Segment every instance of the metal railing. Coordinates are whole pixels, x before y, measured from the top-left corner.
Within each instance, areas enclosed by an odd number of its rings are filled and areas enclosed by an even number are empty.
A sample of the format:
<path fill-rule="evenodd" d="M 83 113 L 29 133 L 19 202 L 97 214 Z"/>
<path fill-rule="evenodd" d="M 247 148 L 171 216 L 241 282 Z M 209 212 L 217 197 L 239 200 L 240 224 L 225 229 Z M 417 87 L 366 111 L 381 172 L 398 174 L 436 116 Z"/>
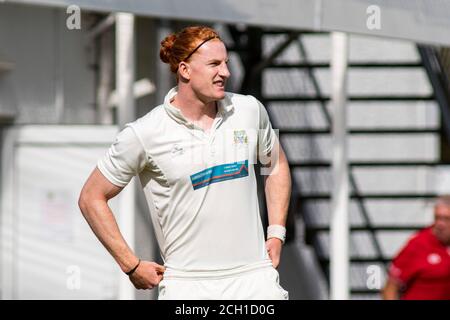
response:
<path fill-rule="evenodd" d="M 450 50 L 447 48 L 439 51 L 436 47 L 418 45 L 418 50 L 430 81 L 431 82 L 435 98 L 439 106 L 443 120 L 442 123 L 443 129 L 447 142 L 450 143 L 450 64 Z"/>

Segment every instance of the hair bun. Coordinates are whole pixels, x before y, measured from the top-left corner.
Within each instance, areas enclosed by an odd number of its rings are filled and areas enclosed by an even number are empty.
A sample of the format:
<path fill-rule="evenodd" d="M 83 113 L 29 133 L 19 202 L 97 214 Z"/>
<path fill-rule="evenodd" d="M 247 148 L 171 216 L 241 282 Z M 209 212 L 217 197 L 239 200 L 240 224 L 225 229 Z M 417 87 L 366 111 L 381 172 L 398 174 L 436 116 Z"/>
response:
<path fill-rule="evenodd" d="M 203 43 L 209 39 L 217 38 L 220 40 L 218 33 L 212 28 L 204 26 L 191 26 L 183 29 L 177 33 L 173 33 L 169 35 L 161 41 L 160 52 L 160 59 L 165 63 L 169 64 L 171 72 L 177 74 L 179 64 L 183 61 L 187 61 L 190 57 Z"/>
<path fill-rule="evenodd" d="M 177 37 L 175 33 L 173 33 L 161 41 L 160 53 L 160 57 L 163 62 L 166 63 L 170 63 L 172 56 L 172 49 L 175 41 Z"/>

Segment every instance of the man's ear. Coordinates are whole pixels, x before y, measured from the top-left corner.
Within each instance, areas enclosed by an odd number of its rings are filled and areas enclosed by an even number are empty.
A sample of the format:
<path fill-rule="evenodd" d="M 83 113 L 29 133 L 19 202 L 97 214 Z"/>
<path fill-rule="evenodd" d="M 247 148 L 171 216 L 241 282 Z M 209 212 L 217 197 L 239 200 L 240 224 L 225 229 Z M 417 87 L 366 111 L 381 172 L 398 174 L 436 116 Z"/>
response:
<path fill-rule="evenodd" d="M 191 79 L 190 78 L 190 68 L 189 64 L 183 61 L 179 63 L 178 72 L 179 70 L 179 75 L 183 78 L 187 80 Z"/>

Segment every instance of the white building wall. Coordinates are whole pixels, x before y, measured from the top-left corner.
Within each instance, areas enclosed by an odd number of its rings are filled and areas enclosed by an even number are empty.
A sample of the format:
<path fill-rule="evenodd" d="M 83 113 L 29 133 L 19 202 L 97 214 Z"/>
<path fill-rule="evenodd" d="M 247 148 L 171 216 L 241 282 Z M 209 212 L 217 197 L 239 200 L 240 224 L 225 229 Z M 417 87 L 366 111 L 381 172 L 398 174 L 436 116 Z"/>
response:
<path fill-rule="evenodd" d="M 81 30 L 69 30 L 66 26 L 66 19 L 69 15 L 62 9 L 1 3 L 0 8 L 0 56 L 14 64 L 14 69 L 0 73 L 0 100 L 5 101 L 3 93 L 8 92 L 7 98 L 14 101 L 18 111 L 13 127 L 20 128 L 24 125 L 35 124 L 47 125 L 51 128 L 56 124 L 95 124 L 96 77 L 93 64 L 95 60 L 93 43 L 86 40 L 91 16 L 82 11 Z M 92 298 L 97 299 L 114 299 L 118 298 L 117 285 L 120 269 L 94 235 L 82 217 L 77 206 L 77 200 L 82 184 L 95 165 L 98 158 L 114 140 L 115 132 L 110 130 L 110 143 L 104 142 L 93 149 L 79 145 L 74 152 L 60 155 L 54 147 L 39 149 L 39 144 L 31 149 L 39 152 L 36 161 L 45 166 L 47 171 L 34 171 L 37 166 L 26 167 L 27 172 L 51 175 L 42 191 L 52 185 L 56 188 L 58 178 L 67 180 L 63 173 L 78 179 L 72 185 L 66 198 L 68 207 L 61 214 L 71 221 L 75 221 L 78 238 L 69 243 L 55 243 L 56 248 L 48 248 L 40 259 L 31 257 L 30 251 L 40 254 L 35 248 L 45 246 L 45 242 L 36 241 L 36 234 L 46 228 L 39 219 L 46 214 L 41 210 L 35 210 L 29 217 L 20 210 L 20 226 L 15 229 L 17 240 L 8 241 L 2 249 L 14 251 L 5 259 L 0 259 L 0 270 L 5 270 L 3 279 L 11 278 L 0 297 L 19 299 L 65 298 L 70 299 Z M 148 19 L 144 21 L 137 19 L 138 50 L 137 55 L 137 79 L 147 78 L 154 83 L 155 70 L 154 47 L 160 43 L 156 40 L 156 23 Z M 141 259 L 154 260 L 159 256 L 145 199 L 138 192 L 136 215 L 136 241 L 132 245 Z M 70 263 L 77 265 L 77 260 L 82 269 L 83 279 L 82 290 L 68 290 L 66 286 L 66 266 Z M 151 95 L 137 100 L 137 113 L 142 116 L 158 103 Z M 12 163 L 4 172 L 12 170 L 18 175 L 18 168 L 27 165 L 27 159 L 34 153 L 22 153 L 18 163 Z M 134 291 L 137 299 L 156 298 L 156 291 Z M 67 161 L 69 167 L 52 166 L 55 152 L 59 162 Z M 27 196 L 22 189 L 9 190 L 16 196 Z M 29 282 L 37 273 L 43 272 L 39 281 Z M 32 206 L 35 201 L 26 202 L 23 197 L 22 207 Z M 82 252 L 86 245 L 91 249 L 84 258 Z M 49 261 L 56 260 L 61 253 L 61 262 L 46 262 L 46 254 Z M 6 210 L 0 210 L 0 218 L 4 219 Z M 44 281 L 49 283 L 45 290 L 41 290 Z M 22 176 L 24 184 L 19 186 L 31 184 Z M 13 241 L 20 242 L 20 248 L 13 245 Z M 26 266 L 31 262 L 36 263 L 31 269 Z M 34 191 L 38 190 L 40 186 L 33 184 Z M 5 141 L 0 140 L 0 147 L 4 147 Z M 72 257 L 68 257 L 72 251 L 77 253 Z M 121 213 L 115 210 L 118 218 Z M 94 144 L 96 137 L 91 137 Z M 66 159 L 71 154 L 73 159 Z M 51 277 L 52 270 L 56 275 Z"/>
<path fill-rule="evenodd" d="M 15 121 L 19 124 L 55 124 L 59 123 L 88 124 L 94 121 L 95 86 L 94 71 L 89 67 L 91 53 L 88 48 L 85 39 L 87 28 L 82 22 L 82 30 L 69 30 L 66 26 L 67 15 L 65 10 L 21 5 L 1 4 L 0 9 L 0 54 L 15 64 L 14 68 L 10 73 L 11 81 L 19 114 Z"/>

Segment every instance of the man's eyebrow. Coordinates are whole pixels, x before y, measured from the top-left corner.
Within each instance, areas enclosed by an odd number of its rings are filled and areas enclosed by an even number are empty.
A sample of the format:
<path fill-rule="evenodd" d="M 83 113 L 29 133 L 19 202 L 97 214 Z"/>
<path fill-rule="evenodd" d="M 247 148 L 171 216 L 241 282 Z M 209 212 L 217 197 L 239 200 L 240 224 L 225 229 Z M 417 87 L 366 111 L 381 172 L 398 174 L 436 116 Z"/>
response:
<path fill-rule="evenodd" d="M 223 60 L 219 59 L 211 59 L 207 61 L 208 65 L 210 63 L 222 62 Z M 228 62 L 229 60 L 228 56 L 226 59 L 224 59 L 225 62 Z"/>

